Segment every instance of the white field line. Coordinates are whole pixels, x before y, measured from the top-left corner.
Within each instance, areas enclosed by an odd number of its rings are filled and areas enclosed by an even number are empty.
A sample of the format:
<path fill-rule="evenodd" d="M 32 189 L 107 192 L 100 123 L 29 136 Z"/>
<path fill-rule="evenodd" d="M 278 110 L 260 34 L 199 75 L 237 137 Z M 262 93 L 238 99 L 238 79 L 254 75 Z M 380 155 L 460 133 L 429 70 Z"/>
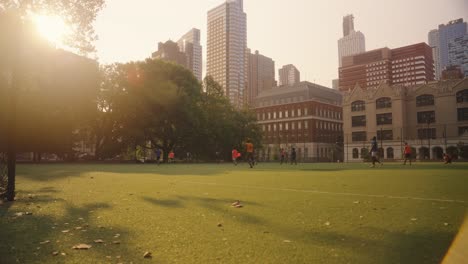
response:
<path fill-rule="evenodd" d="M 340 196 L 368 197 L 369 198 L 380 198 L 393 199 L 408 200 L 429 201 L 433 202 L 456 203 L 466 204 L 468 201 L 446 199 L 414 197 L 404 196 L 381 195 L 367 194 L 352 193 L 340 192 L 333 192 L 313 190 L 306 190 L 287 188 L 275 188 L 255 186 L 245 185 L 228 184 L 224 184 L 205 182 L 182 181 L 178 181 L 183 183 L 205 185 L 218 186 L 240 188 L 252 189 L 272 191 L 297 192 L 301 193 L 322 194 Z"/>

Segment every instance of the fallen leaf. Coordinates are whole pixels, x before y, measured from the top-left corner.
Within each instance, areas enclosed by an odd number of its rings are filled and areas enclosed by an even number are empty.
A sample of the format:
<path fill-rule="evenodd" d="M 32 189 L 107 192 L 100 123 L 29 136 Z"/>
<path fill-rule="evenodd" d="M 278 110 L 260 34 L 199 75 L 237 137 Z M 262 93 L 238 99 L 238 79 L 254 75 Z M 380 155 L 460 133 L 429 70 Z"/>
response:
<path fill-rule="evenodd" d="M 120 234 L 117 234 L 113 237 L 115 238 L 119 238 L 120 236 Z"/>
<path fill-rule="evenodd" d="M 357 201 L 352 202 L 355 204 L 359 204 L 361 202 Z"/>
<path fill-rule="evenodd" d="M 103 243 L 105 242 L 101 239 L 98 239 L 93 241 L 96 243 Z"/>
<path fill-rule="evenodd" d="M 448 223 L 444 223 L 444 226 L 448 226 L 450 224 Z"/>
<path fill-rule="evenodd" d="M 240 201 L 238 200 L 234 202 L 230 205 L 233 207 L 237 207 L 235 206 L 240 205 Z"/>
<path fill-rule="evenodd" d="M 68 230 L 63 230 L 62 233 L 68 233 L 70 231 Z"/>
<path fill-rule="evenodd" d="M 224 225 L 222 223 L 218 223 L 217 225 L 218 227 L 222 227 Z"/>
<path fill-rule="evenodd" d="M 19 213 L 15 213 L 14 216 L 16 217 L 20 217 L 24 215 L 24 213 L 22 212 L 17 212 Z"/>
<path fill-rule="evenodd" d="M 111 256 L 106 256 L 106 258 L 111 259 L 113 257 Z"/>
<path fill-rule="evenodd" d="M 42 245 L 47 244 L 51 242 L 48 240 L 38 243 Z"/>
<path fill-rule="evenodd" d="M 25 212 L 25 215 L 32 215 L 32 213 L 30 212 Z"/>
<path fill-rule="evenodd" d="M 74 246 L 71 248 L 78 250 L 86 250 L 91 248 L 92 247 L 91 245 L 83 244 L 79 244 Z"/>
<path fill-rule="evenodd" d="M 67 256 L 65 255 L 67 254 L 62 252 L 61 255 L 63 256 Z"/>
<path fill-rule="evenodd" d="M 289 240 L 283 240 L 284 243 L 291 243 L 291 241 Z"/>
<path fill-rule="evenodd" d="M 419 219 L 415 218 L 411 218 L 411 221 L 417 221 Z"/>
<path fill-rule="evenodd" d="M 59 252 L 55 251 L 51 253 L 53 254 L 51 255 L 55 256 L 59 255 Z"/>
<path fill-rule="evenodd" d="M 77 230 L 81 230 L 83 228 L 81 227 L 76 227 L 73 229 Z"/>
<path fill-rule="evenodd" d="M 330 222 L 327 221 L 327 223 L 326 221 L 324 225 L 329 226 L 331 225 Z"/>
<path fill-rule="evenodd" d="M 114 241 L 111 243 L 116 244 L 120 244 L 120 241 Z"/>
<path fill-rule="evenodd" d="M 145 252 L 143 256 L 145 258 L 152 258 L 152 253 L 150 252 Z"/>
<path fill-rule="evenodd" d="M 239 204 L 234 207 L 236 208 L 242 208 L 244 206 Z"/>

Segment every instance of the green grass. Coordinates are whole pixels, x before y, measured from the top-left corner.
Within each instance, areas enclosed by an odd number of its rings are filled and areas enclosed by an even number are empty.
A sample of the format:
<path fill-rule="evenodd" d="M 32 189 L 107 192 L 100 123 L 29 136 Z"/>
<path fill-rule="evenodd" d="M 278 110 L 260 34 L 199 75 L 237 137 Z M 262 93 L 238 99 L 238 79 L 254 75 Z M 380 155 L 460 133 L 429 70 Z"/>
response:
<path fill-rule="evenodd" d="M 209 165 L 52 165 L 19 165 L 17 183 L 18 201 L 0 206 L 0 263 L 251 263 L 440 263 L 462 223 L 467 212 L 468 190 L 468 164 L 455 164 L 449 167 L 438 164 L 417 164 L 412 167 L 386 163 L 382 168 L 370 169 L 366 164 L 310 164 L 294 166 L 261 163 L 256 169 L 249 169 L 247 165 L 213 164 Z M 79 243 L 91 244 L 92 248 L 86 251 L 77 251 L 70 248 Z M 244 208 L 231 208 L 231 203 L 239 198 Z M 14 213 L 27 211 L 34 214 L 14 218 Z M 142 259 L 145 251 L 153 252 L 153 259 Z M 66 256 L 52 256 L 53 251 L 64 252 Z M 105 244 L 94 244 L 97 239 L 105 240 Z M 48 244 L 40 245 L 44 240 L 52 241 Z M 73 229 L 80 226 L 87 231 Z M 112 244 L 117 239 L 121 244 Z"/>

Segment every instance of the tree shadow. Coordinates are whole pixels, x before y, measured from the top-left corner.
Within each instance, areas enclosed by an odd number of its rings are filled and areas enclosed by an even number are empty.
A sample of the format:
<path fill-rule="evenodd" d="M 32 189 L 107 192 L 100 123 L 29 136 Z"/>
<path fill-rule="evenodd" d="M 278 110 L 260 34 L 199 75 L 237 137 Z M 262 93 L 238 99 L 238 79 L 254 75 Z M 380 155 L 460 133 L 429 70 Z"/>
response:
<path fill-rule="evenodd" d="M 128 231 L 120 227 L 106 226 L 97 226 L 95 214 L 112 207 L 105 203 L 96 203 L 77 206 L 67 203 L 63 214 L 49 215 L 42 214 L 38 209 L 30 211 L 33 215 L 14 216 L 20 211 L 24 211 L 24 204 L 11 204 L 9 212 L 2 214 L 5 208 L 0 206 L 0 227 L 0 263 L 43 263 L 82 262 L 84 258 L 98 263 L 108 262 L 107 256 L 123 256 L 118 262 L 135 261 L 137 254 L 129 250 L 130 239 Z M 87 244 L 93 246 L 88 250 L 76 250 L 71 248 L 78 244 Z M 99 239 L 103 240 L 103 243 L 94 243 Z M 53 252 L 58 252 L 56 257 Z"/>
<path fill-rule="evenodd" d="M 170 208 L 181 208 L 185 207 L 180 200 L 163 199 L 159 199 L 147 197 L 143 197 L 143 200 L 147 202 L 151 203 L 155 205 Z"/>

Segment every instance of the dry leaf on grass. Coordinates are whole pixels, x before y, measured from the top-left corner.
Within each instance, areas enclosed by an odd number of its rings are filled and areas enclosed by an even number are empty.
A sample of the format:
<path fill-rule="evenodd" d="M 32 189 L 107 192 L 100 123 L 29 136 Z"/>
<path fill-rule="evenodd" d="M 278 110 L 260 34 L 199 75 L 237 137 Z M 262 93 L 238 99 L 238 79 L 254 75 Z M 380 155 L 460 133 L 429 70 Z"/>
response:
<path fill-rule="evenodd" d="M 150 252 L 145 252 L 143 256 L 145 258 L 152 258 L 152 253 Z"/>
<path fill-rule="evenodd" d="M 101 239 L 94 240 L 95 243 L 100 243 L 98 244 L 103 243 L 105 242 Z"/>
<path fill-rule="evenodd" d="M 38 243 L 42 245 L 47 244 L 51 242 L 48 240 Z"/>
<path fill-rule="evenodd" d="M 120 244 L 120 241 L 114 241 L 111 243 L 116 244 Z"/>
<path fill-rule="evenodd" d="M 62 233 L 69 233 L 69 230 L 63 230 Z"/>
<path fill-rule="evenodd" d="M 283 240 L 284 243 L 291 243 L 291 241 L 289 240 Z"/>
<path fill-rule="evenodd" d="M 51 255 L 55 256 L 59 255 L 59 252 L 56 251 L 51 253 L 53 254 Z"/>
<path fill-rule="evenodd" d="M 74 246 L 71 248 L 78 250 L 86 250 L 91 248 L 92 247 L 91 245 L 83 244 L 79 244 Z"/>

